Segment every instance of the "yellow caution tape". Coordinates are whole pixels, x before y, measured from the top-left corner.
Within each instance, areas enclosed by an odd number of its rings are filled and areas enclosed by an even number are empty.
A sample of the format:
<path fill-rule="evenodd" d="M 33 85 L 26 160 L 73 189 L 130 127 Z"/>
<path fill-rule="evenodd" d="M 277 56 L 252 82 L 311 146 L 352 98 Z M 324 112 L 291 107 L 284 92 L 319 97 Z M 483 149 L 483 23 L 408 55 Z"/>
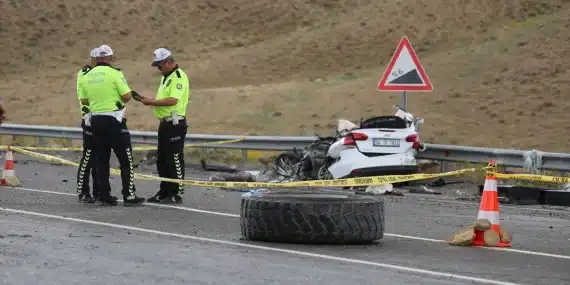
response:
<path fill-rule="evenodd" d="M 489 174 L 493 174 L 499 179 L 525 180 L 526 181 L 534 181 L 550 183 L 556 183 L 563 184 L 570 183 L 570 177 L 552 176 L 543 175 L 525 174 L 506 174 L 494 172 L 489 172 Z"/>
<path fill-rule="evenodd" d="M 16 147 L 27 150 L 34 151 L 83 151 L 83 147 L 43 147 L 21 146 L 11 146 L 12 148 Z M 219 141 L 200 144 L 186 144 L 184 148 L 198 147 L 212 145 L 233 143 L 243 141 L 245 137 L 240 137 L 240 138 L 232 140 Z M 150 151 L 158 149 L 156 146 L 145 146 L 143 147 L 134 147 L 132 151 Z M 7 150 L 10 146 L 5 145 L 1 145 L 0 150 Z"/>
<path fill-rule="evenodd" d="M 457 170 L 443 173 L 429 174 L 393 175 L 342 179 L 302 181 L 278 183 L 279 182 L 239 182 L 217 181 L 181 180 L 154 176 L 134 173 L 136 178 L 147 180 L 173 182 L 187 185 L 205 187 L 234 188 L 262 188 L 285 187 L 332 187 L 377 185 L 410 181 L 457 175 L 472 172 L 483 171 L 493 169 L 487 166 L 482 168 L 473 168 Z M 34 152 L 18 147 L 12 147 L 13 150 L 35 158 L 41 159 L 52 162 L 78 167 L 79 164 L 68 160 L 53 156 Z M 111 173 L 120 176 L 120 170 L 116 169 L 111 169 Z"/>

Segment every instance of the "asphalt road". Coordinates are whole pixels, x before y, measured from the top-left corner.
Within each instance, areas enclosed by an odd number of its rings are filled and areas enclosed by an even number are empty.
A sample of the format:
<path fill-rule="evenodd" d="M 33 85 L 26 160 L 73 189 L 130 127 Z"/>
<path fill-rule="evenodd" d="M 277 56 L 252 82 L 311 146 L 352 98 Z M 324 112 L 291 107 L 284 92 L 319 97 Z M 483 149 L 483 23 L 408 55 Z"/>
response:
<path fill-rule="evenodd" d="M 479 204 L 457 201 L 447 196 L 407 195 L 403 197 L 387 197 L 386 237 L 374 244 L 359 246 L 324 246 L 242 242 L 239 227 L 239 201 L 241 193 L 217 189 L 187 188 L 183 205 L 174 206 L 106 207 L 77 203 L 75 193 L 75 168 L 51 165 L 20 159 L 16 165 L 16 172 L 24 188 L 0 188 L 0 270 L 4 284 L 30 284 L 40 280 L 49 284 L 105 283 L 124 284 L 311 284 L 570 284 L 570 211 L 545 209 L 538 207 L 502 207 L 501 225 L 514 233 L 513 249 L 504 250 L 455 247 L 442 242 L 454 232 L 470 224 L 476 217 Z M 159 182 L 137 180 L 139 196 L 148 197 L 156 191 Z M 188 168 L 188 177 L 205 178 L 208 174 Z M 151 165 L 138 167 L 140 173 L 152 173 Z M 113 177 L 113 185 L 119 186 L 120 177 Z M 117 186 L 113 191 L 118 195 L 119 190 Z"/>

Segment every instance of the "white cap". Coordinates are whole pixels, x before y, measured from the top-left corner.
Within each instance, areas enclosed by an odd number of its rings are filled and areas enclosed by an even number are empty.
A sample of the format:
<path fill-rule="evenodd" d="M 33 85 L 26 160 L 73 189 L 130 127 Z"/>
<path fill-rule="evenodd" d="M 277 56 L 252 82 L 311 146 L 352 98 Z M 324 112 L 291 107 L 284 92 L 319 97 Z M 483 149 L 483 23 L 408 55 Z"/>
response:
<path fill-rule="evenodd" d="M 99 56 L 99 47 L 95 47 L 97 48 L 92 49 L 90 53 L 90 56 L 93 58 L 95 58 Z"/>
<path fill-rule="evenodd" d="M 155 50 L 153 54 L 153 61 L 151 65 L 153 67 L 155 67 L 159 65 L 161 61 L 162 61 L 170 56 L 171 56 L 171 52 L 165 48 L 159 48 Z"/>
<path fill-rule="evenodd" d="M 99 53 L 98 57 L 104 57 L 113 55 L 113 51 L 109 45 L 103 45 L 98 48 L 99 49 Z"/>

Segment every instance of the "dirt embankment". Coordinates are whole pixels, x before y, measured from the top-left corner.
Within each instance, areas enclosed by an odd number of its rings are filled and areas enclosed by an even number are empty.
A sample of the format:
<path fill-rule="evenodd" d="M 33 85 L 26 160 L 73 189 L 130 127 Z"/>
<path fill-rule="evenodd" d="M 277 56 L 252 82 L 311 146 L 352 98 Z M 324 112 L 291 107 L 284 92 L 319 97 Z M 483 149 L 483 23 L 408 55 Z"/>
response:
<path fill-rule="evenodd" d="M 410 94 L 410 110 L 426 118 L 421 134 L 424 140 L 440 143 L 503 147 L 534 148 L 551 151 L 568 151 L 564 137 L 570 136 L 566 104 L 569 73 L 568 27 L 570 22 L 569 1 L 509 0 L 458 1 L 454 5 L 442 0 L 424 1 L 350 1 L 346 0 L 262 1 L 231 0 L 221 1 L 143 1 L 139 0 L 86 2 L 68 0 L 0 1 L 0 34 L 2 38 L 0 62 L 0 92 L 9 108 L 9 122 L 77 126 L 79 118 L 74 88 L 76 71 L 88 60 L 88 50 L 103 43 L 111 44 L 117 56 L 117 64 L 124 69 L 132 88 L 152 96 L 155 92 L 159 76 L 149 65 L 153 49 L 163 45 L 173 50 L 176 59 L 192 78 L 193 90 L 190 112 L 191 132 L 239 134 L 300 135 L 331 131 L 338 118 L 353 119 L 392 112 L 390 106 L 401 101 L 398 93 L 380 93 L 375 90 L 377 82 L 402 34 L 410 38 L 435 87 L 435 92 Z M 128 110 L 132 129 L 154 129 L 156 125 L 148 107 L 133 103 Z"/>

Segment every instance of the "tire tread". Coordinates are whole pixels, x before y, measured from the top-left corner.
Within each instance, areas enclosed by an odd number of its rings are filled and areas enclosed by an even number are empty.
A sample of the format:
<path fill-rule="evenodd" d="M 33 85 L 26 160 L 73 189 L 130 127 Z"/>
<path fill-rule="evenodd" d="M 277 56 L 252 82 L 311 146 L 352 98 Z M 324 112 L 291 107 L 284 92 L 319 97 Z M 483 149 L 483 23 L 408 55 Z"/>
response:
<path fill-rule="evenodd" d="M 366 199 L 361 197 L 350 197 L 345 200 L 330 201 L 330 203 L 315 203 L 315 201 L 295 199 L 291 201 L 270 199 L 263 199 L 263 197 L 242 197 L 240 220 L 241 232 L 244 238 L 251 240 L 278 242 L 305 243 L 356 243 L 369 242 L 383 238 L 385 218 L 384 200 L 373 197 Z"/>

